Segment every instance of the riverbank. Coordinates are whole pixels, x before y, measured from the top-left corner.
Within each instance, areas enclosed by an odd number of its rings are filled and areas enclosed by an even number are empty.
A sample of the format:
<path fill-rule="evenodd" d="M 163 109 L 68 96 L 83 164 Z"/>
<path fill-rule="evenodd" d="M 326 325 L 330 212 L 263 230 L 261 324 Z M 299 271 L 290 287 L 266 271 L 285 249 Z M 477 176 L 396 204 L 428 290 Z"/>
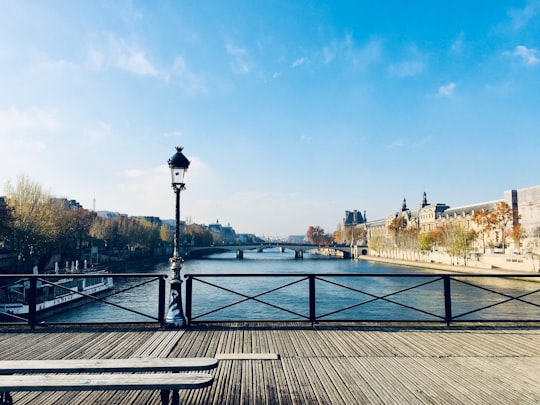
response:
<path fill-rule="evenodd" d="M 454 265 L 448 264 L 409 260 L 390 258 L 369 255 L 357 257 L 357 260 L 362 260 L 396 265 L 408 267 L 425 268 L 449 273 L 492 274 L 519 274 L 530 273 L 533 271 L 524 271 L 518 268 L 504 268 L 489 266 L 484 267 L 472 266 Z"/>

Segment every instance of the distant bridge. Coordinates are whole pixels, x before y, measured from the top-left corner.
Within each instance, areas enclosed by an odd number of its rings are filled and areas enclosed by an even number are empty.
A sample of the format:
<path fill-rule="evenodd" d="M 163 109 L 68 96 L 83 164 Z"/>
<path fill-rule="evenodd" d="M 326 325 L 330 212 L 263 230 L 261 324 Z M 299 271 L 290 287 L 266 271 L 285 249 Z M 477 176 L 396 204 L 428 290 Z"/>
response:
<path fill-rule="evenodd" d="M 349 258 L 352 256 L 363 255 L 367 255 L 367 246 L 350 246 L 346 245 L 322 246 L 310 244 L 294 243 L 254 243 L 250 244 L 224 244 L 209 246 L 184 246 L 183 250 L 186 258 L 195 258 L 204 257 L 212 254 L 228 252 L 232 251 L 236 253 L 236 259 L 242 259 L 245 250 L 250 250 L 263 251 L 264 249 L 277 248 L 284 251 L 288 249 L 295 252 L 295 259 L 302 259 L 304 252 L 321 248 L 327 248 L 342 252 L 345 258 Z"/>

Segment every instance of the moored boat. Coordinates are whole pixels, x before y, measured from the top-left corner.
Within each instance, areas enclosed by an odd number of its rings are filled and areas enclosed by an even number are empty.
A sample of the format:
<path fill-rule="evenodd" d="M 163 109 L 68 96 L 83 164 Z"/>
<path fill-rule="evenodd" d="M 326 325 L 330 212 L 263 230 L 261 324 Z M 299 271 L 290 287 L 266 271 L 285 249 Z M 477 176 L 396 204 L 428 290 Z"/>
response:
<path fill-rule="evenodd" d="M 52 312 L 50 311 L 60 308 L 88 297 L 86 296 L 98 296 L 113 287 L 113 278 L 108 276 L 109 272 L 103 268 L 90 268 L 75 274 L 65 274 L 65 277 L 47 279 L 46 273 L 38 279 L 36 287 L 36 313 Z M 26 317 L 29 313 L 29 299 L 30 283 L 28 279 L 21 279 L 12 284 L 3 287 L 0 291 L 0 314 L 11 315 L 18 317 Z M 96 277 L 77 277 L 77 274 L 94 275 Z"/>

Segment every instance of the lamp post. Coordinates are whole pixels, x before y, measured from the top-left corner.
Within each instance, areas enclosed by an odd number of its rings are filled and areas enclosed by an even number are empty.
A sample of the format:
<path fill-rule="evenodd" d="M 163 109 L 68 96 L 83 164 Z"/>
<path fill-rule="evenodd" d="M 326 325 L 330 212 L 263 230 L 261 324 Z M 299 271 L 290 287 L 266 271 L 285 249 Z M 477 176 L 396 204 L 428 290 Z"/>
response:
<path fill-rule="evenodd" d="M 168 164 L 171 171 L 172 181 L 172 187 L 176 197 L 176 212 L 175 231 L 173 256 L 170 260 L 172 264 L 171 267 L 172 278 L 170 282 L 170 299 L 168 311 L 165 322 L 168 327 L 183 327 L 186 323 L 183 310 L 181 289 L 182 285 L 182 281 L 180 277 L 180 272 L 182 267 L 183 259 L 180 252 L 180 194 L 181 190 L 185 189 L 185 175 L 190 163 L 190 162 L 182 153 L 183 147 L 176 147 L 176 153 L 168 160 Z"/>

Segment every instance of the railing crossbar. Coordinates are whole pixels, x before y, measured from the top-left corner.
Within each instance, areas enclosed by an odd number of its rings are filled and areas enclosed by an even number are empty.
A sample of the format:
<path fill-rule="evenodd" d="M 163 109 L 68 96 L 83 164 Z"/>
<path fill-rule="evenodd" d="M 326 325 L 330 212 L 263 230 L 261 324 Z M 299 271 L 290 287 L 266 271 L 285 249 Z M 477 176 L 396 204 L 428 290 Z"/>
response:
<path fill-rule="evenodd" d="M 225 287 L 220 286 L 210 282 L 199 279 L 196 276 L 191 278 L 204 284 L 208 285 L 227 292 L 243 297 L 244 299 L 237 301 L 196 316 L 191 319 L 195 320 L 223 310 L 240 304 L 251 300 L 276 309 L 286 312 L 304 319 L 309 319 L 309 317 L 305 315 L 297 313 L 296 312 L 259 299 L 257 298 L 262 296 L 285 288 L 299 283 L 308 279 L 306 276 L 300 279 L 277 287 L 252 296 L 247 295 Z"/>
<path fill-rule="evenodd" d="M 492 308 L 512 301 L 518 301 L 528 305 L 540 308 L 540 305 L 530 301 L 526 300 L 522 300 L 521 298 L 540 292 L 540 289 L 528 292 L 520 295 L 514 296 L 507 294 L 465 281 L 452 278 L 454 281 L 476 288 L 498 295 L 508 298 L 498 302 L 482 307 L 453 316 L 452 319 L 458 319 L 468 315 Z"/>
<path fill-rule="evenodd" d="M 76 307 L 82 307 L 90 304 L 96 301 L 102 302 L 102 303 L 122 310 L 148 318 L 153 320 L 158 321 L 158 318 L 124 306 L 108 301 L 106 299 L 124 292 L 129 291 L 142 286 L 156 281 L 159 278 L 153 278 L 153 279 L 131 286 L 125 289 L 116 291 L 103 297 L 99 297 L 77 291 L 76 293 L 93 300 L 90 302 L 84 303 Z M 71 289 L 60 286 L 58 287 L 71 291 Z"/>
<path fill-rule="evenodd" d="M 388 299 L 388 297 L 422 287 L 441 280 L 442 278 L 438 278 L 430 281 L 405 288 L 385 295 L 379 296 L 370 293 L 366 291 L 361 290 L 335 282 L 318 277 L 315 279 L 346 289 L 372 297 L 372 299 L 348 306 L 316 317 L 318 319 L 320 319 L 358 307 L 380 300 L 402 307 L 409 309 L 440 319 L 444 319 L 444 317 L 427 311 L 392 300 Z"/>

